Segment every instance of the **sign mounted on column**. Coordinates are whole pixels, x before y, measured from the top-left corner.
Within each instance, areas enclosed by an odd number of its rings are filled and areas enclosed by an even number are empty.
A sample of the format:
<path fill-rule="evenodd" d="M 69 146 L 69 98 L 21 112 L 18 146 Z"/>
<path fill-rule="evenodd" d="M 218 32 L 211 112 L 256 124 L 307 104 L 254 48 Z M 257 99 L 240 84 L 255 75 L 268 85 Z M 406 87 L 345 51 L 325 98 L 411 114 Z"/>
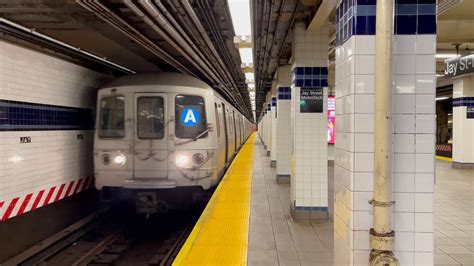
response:
<path fill-rule="evenodd" d="M 451 78 L 470 73 L 474 73 L 474 55 L 466 55 L 468 56 L 459 57 L 451 59 L 446 60 L 445 63 L 445 78 Z"/>
<path fill-rule="evenodd" d="M 474 107 L 468 107 L 470 106 L 466 107 L 466 119 L 474 119 Z"/>
<path fill-rule="evenodd" d="M 323 88 L 301 88 L 300 91 L 300 113 L 322 113 L 323 111 L 323 98 L 324 100 Z"/>

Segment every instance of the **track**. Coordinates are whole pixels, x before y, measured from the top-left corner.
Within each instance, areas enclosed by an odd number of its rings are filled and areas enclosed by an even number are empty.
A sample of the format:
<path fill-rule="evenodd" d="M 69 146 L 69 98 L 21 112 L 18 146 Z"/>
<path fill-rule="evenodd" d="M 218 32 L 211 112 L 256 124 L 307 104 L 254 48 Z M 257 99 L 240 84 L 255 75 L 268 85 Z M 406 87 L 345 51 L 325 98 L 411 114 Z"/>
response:
<path fill-rule="evenodd" d="M 198 207 L 191 210 L 172 211 L 166 214 L 155 215 L 148 218 L 137 215 L 131 209 L 117 208 L 103 209 L 86 217 L 46 240 L 16 256 L 1 265 L 126 265 L 171 265 L 179 250 L 184 243 L 203 207 Z"/>

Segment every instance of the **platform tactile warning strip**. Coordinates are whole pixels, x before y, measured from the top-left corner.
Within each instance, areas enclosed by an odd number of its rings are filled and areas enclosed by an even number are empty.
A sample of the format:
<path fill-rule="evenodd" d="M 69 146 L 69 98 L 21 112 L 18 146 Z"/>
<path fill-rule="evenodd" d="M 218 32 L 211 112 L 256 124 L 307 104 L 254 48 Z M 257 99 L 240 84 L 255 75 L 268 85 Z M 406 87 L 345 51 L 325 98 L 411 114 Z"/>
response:
<path fill-rule="evenodd" d="M 250 208 L 251 185 L 252 175 L 253 152 L 256 134 L 254 132 L 249 138 L 240 151 L 229 168 L 193 229 L 193 230 L 178 255 L 173 264 L 174 266 L 179 265 L 246 265 L 247 261 L 248 239 Z"/>

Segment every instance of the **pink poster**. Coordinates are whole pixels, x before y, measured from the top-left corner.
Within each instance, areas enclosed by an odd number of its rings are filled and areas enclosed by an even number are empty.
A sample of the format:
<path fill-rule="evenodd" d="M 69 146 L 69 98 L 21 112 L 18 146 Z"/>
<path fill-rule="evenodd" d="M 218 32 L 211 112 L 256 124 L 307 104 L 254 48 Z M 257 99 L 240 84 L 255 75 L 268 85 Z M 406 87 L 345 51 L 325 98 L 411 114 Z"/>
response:
<path fill-rule="evenodd" d="M 328 144 L 334 144 L 335 142 L 335 97 L 333 96 L 328 96 L 328 111 L 327 128 L 327 132 Z"/>

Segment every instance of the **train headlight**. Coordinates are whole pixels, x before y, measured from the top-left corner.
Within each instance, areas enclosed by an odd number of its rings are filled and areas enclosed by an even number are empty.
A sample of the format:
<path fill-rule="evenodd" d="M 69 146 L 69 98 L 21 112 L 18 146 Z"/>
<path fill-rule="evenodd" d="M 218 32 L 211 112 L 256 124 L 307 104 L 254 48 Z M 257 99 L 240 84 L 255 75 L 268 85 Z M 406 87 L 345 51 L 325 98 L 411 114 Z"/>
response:
<path fill-rule="evenodd" d="M 204 161 L 204 159 L 205 159 L 203 154 L 199 153 L 195 153 L 192 157 L 192 159 L 193 163 L 197 165 L 201 165 Z"/>
<path fill-rule="evenodd" d="M 123 154 L 119 154 L 115 156 L 114 159 L 114 163 L 118 165 L 122 165 L 125 164 L 126 160 L 126 158 Z"/>
<path fill-rule="evenodd" d="M 185 167 L 189 159 L 188 156 L 184 155 L 177 155 L 175 159 L 175 162 L 178 167 Z"/>
<path fill-rule="evenodd" d="M 103 154 L 102 156 L 102 160 L 104 165 L 109 165 L 110 163 L 110 155 L 108 154 Z"/>

